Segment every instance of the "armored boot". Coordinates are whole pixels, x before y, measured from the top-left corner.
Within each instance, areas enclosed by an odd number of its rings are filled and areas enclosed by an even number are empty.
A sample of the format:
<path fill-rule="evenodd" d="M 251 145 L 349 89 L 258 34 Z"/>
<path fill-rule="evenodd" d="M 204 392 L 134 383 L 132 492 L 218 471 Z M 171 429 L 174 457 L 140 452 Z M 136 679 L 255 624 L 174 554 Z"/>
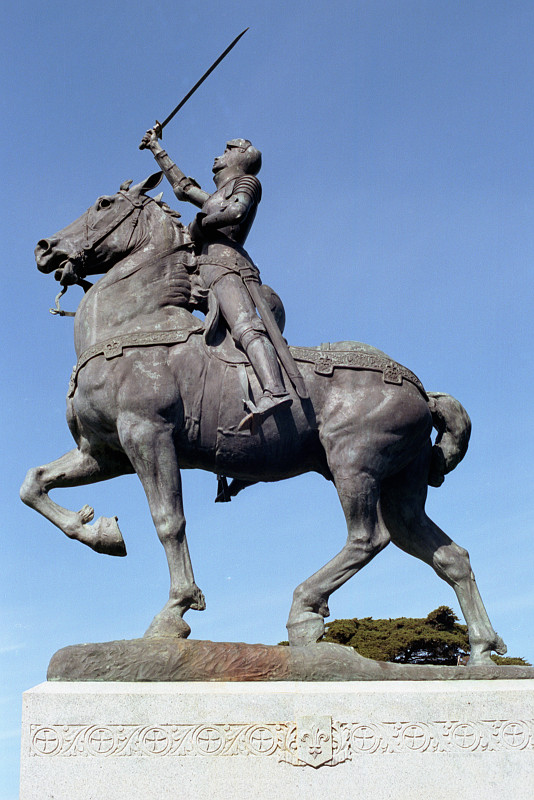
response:
<path fill-rule="evenodd" d="M 292 400 L 284 385 L 279 364 L 273 345 L 265 334 L 257 333 L 245 346 L 246 353 L 263 388 L 263 393 L 256 405 L 255 409 L 245 416 L 238 426 L 238 430 L 248 427 L 252 433 L 256 432 L 266 418 L 275 411 L 291 404 Z"/>

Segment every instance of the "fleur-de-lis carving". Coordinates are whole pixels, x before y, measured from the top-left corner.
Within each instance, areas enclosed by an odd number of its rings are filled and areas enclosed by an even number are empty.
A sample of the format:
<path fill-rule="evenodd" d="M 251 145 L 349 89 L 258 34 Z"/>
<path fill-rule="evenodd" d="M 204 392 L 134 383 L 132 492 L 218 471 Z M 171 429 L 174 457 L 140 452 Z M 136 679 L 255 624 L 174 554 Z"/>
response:
<path fill-rule="evenodd" d="M 323 744 L 329 741 L 329 737 L 317 726 L 314 726 L 311 731 L 303 734 L 301 740 L 303 743 L 308 742 L 307 748 L 310 755 L 319 756 L 323 749 Z"/>
<path fill-rule="evenodd" d="M 298 734 L 298 755 L 300 760 L 314 767 L 317 767 L 331 760 L 332 756 L 332 721 L 330 717 L 305 717 L 298 720 L 297 724 Z"/>

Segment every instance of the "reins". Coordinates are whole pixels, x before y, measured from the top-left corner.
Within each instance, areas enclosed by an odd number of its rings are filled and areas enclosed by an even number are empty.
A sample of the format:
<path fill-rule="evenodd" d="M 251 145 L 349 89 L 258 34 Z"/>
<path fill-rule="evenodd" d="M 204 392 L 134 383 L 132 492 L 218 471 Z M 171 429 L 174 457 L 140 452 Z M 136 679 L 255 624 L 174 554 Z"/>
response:
<path fill-rule="evenodd" d="M 62 317 L 66 316 L 70 317 L 74 317 L 76 312 L 72 312 L 64 310 L 60 306 L 60 301 L 61 297 L 65 294 L 68 288 L 68 285 L 65 285 L 60 292 L 56 295 L 55 300 L 55 308 L 50 308 L 49 311 L 52 315 L 57 315 Z"/>

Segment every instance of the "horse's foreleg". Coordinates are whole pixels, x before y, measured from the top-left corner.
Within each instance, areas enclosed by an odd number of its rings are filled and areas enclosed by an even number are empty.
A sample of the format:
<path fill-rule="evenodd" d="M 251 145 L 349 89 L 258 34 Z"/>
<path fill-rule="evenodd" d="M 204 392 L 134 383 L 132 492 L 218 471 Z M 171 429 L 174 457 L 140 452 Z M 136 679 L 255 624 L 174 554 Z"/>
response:
<path fill-rule="evenodd" d="M 190 634 L 189 625 L 181 618 L 188 609 L 201 610 L 205 608 L 204 596 L 195 583 L 185 532 L 186 523 L 183 510 L 181 480 L 173 438 L 173 426 L 159 418 L 151 420 L 132 414 L 124 414 L 119 417 L 118 430 L 122 445 L 143 485 L 157 532 L 166 554 L 170 575 L 170 585 L 169 600 L 161 611 L 154 619 L 144 636 L 174 636 L 185 638 Z"/>
<path fill-rule="evenodd" d="M 87 545 L 97 552 L 111 555 L 122 556 L 126 555 L 125 545 L 115 517 L 111 518 L 101 517 L 92 525 L 87 524 L 93 519 L 94 513 L 93 509 L 87 505 L 77 512 L 67 510 L 50 499 L 48 492 L 53 489 L 78 486 L 108 479 L 131 471 L 129 464 L 117 454 L 96 457 L 87 449 L 75 448 L 58 459 L 46 465 L 30 469 L 20 491 L 22 501 L 43 515 L 69 537 L 77 540 Z"/>
<path fill-rule="evenodd" d="M 379 488 L 376 479 L 363 472 L 347 475 L 335 474 L 335 482 L 347 522 L 348 536 L 345 546 L 332 560 L 296 588 L 287 625 L 290 645 L 306 645 L 313 644 L 324 634 L 324 618 L 329 616 L 328 601 L 329 596 L 355 574 L 389 543 L 389 536 L 381 521 L 379 509 Z"/>
<path fill-rule="evenodd" d="M 401 549 L 432 566 L 436 573 L 454 589 L 468 628 L 470 647 L 469 665 L 492 664 L 490 656 L 493 650 L 501 654 L 506 653 L 506 646 L 500 636 L 493 629 L 474 578 L 468 552 L 453 541 L 427 516 L 424 510 L 427 488 L 426 484 L 427 466 L 423 471 L 422 480 L 414 481 L 413 466 L 397 477 L 384 489 L 382 502 L 383 514 L 393 542 Z M 414 491 L 414 484 L 420 488 Z"/>

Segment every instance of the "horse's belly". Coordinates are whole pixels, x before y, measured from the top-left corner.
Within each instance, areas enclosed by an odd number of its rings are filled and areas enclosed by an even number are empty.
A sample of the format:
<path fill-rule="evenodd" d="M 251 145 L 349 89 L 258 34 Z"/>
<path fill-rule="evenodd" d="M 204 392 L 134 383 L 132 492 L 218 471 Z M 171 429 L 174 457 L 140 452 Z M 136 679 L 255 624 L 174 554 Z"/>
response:
<path fill-rule="evenodd" d="M 295 427 L 292 412 L 288 409 L 265 421 L 259 433 L 254 435 L 248 432 L 242 434 L 231 431 L 219 431 L 217 444 L 216 459 L 217 470 L 228 476 L 245 478 L 249 477 L 264 481 L 284 479 L 310 471 L 322 472 L 319 441 L 316 431 L 299 432 Z"/>

